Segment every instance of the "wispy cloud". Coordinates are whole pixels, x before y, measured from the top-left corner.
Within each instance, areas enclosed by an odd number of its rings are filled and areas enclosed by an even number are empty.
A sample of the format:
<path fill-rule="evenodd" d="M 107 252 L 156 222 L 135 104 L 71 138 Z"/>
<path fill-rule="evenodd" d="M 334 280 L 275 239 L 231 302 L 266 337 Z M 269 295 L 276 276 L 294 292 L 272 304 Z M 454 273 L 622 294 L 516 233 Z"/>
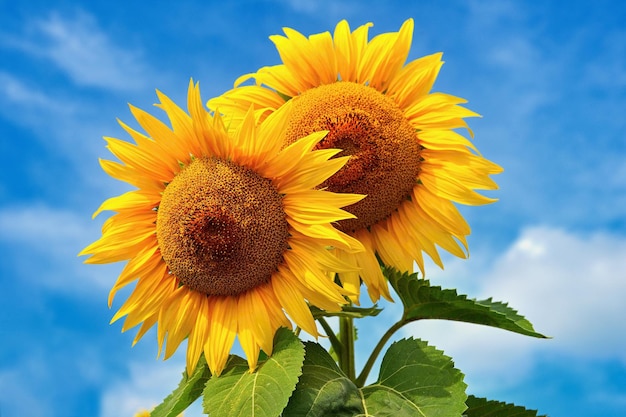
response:
<path fill-rule="evenodd" d="M 42 394 L 46 391 L 38 392 L 32 389 L 33 385 L 39 386 L 41 376 L 47 368 L 45 363 L 34 360 L 19 363 L 20 367 L 14 366 L 10 367 L 4 365 L 0 371 L 0 409 L 3 415 L 11 416 L 16 415 L 23 415 L 27 412 L 28 416 L 37 417 L 51 416 L 50 411 L 52 407 L 52 403 L 48 397 Z"/>
<path fill-rule="evenodd" d="M 80 176 L 71 178 L 71 187 L 67 192 L 84 183 L 91 187 L 108 189 L 116 192 L 120 190 L 120 186 L 111 186 L 112 181 L 107 181 L 105 175 L 98 167 L 97 158 L 106 155 L 102 136 L 121 131 L 114 118 L 115 113 L 110 102 L 102 98 L 95 99 L 87 95 L 75 95 L 59 89 L 43 89 L 36 85 L 37 80 L 19 77 L 0 70 L 0 123 L 4 120 L 24 131 L 24 135 L 7 137 L 6 141 L 20 141 L 23 150 L 29 152 L 34 148 L 39 150 L 37 160 L 46 165 L 47 172 L 37 172 L 38 164 L 24 164 L 31 169 L 32 178 L 50 174 L 54 170 L 49 164 L 56 160 L 71 161 L 71 166 L 62 166 L 64 177 L 60 181 L 69 177 L 72 171 L 81 170 Z M 0 187 L 0 195 L 6 192 L 6 187 L 3 183 Z M 14 173 L 7 167 L 9 178 Z"/>
<path fill-rule="evenodd" d="M 589 229 L 624 223 L 623 206 L 625 198 L 620 174 L 626 155 L 622 146 L 616 146 L 626 126 L 623 110 L 626 105 L 622 87 L 625 69 L 626 36 L 623 31 L 607 28 L 602 18 L 579 18 L 576 25 L 560 25 L 551 17 L 551 6 L 545 4 L 531 7 L 520 1 L 468 1 L 469 9 L 466 30 L 471 60 L 475 59 L 481 71 L 463 76 L 472 80 L 468 95 L 472 108 L 484 116 L 483 120 L 474 122 L 477 144 L 487 157 L 492 158 L 506 169 L 496 180 L 501 186 L 499 209 L 503 214 L 493 218 L 505 228 L 512 224 L 511 220 L 521 222 L 543 222 L 565 226 L 572 224 Z M 583 6 L 579 3 L 568 15 L 585 14 Z"/>
<path fill-rule="evenodd" d="M 623 302 L 623 295 L 626 291 L 626 281 L 621 278 L 626 268 L 626 241 L 625 237 L 602 233 L 584 236 L 549 227 L 534 227 L 524 230 L 518 238 L 482 275 L 477 292 L 471 295 L 481 299 L 493 296 L 495 300 L 506 301 L 529 319 L 538 331 L 554 337 L 550 340 L 538 340 L 499 330 L 464 324 L 437 322 L 419 323 L 411 326 L 405 331 L 426 338 L 452 356 L 474 386 L 484 388 L 516 383 L 532 369 L 539 355 L 567 356 L 587 360 L 601 360 L 614 359 L 626 362 L 623 346 L 626 342 L 626 331 L 623 319 L 626 314 L 626 306 Z"/>
<path fill-rule="evenodd" d="M 102 30 L 94 16 L 84 12 L 79 12 L 70 17 L 52 12 L 46 19 L 36 18 L 26 23 L 24 33 L 18 36 L 3 34 L 0 38 L 0 43 L 7 47 L 16 49 L 35 58 L 42 59 L 51 63 L 70 77 L 77 85 L 90 86 L 113 90 L 132 90 L 144 88 L 146 80 L 149 76 L 146 65 L 141 61 L 141 50 L 126 48 Z"/>
<path fill-rule="evenodd" d="M 529 316 L 536 325 L 555 338 L 552 349 L 556 348 L 577 355 L 608 357 L 617 356 L 626 362 L 626 355 L 622 348 L 626 339 L 626 333 L 615 329 L 626 328 L 621 318 L 626 316 L 626 305 L 621 301 L 626 290 L 626 281 L 621 278 L 626 270 L 626 239 L 620 236 L 603 233 L 584 235 L 573 234 L 563 230 L 544 227 L 528 228 L 496 264 L 483 288 L 483 296 L 488 292 L 498 297 L 505 297 Z"/>
<path fill-rule="evenodd" d="M 105 294 L 119 272 L 120 265 L 111 265 L 87 268 L 77 256 L 80 250 L 99 236 L 96 222 L 90 222 L 88 216 L 79 216 L 73 212 L 44 205 L 14 206 L 0 208 L 0 244 L 14 255 L 7 258 L 7 268 L 12 268 L 20 279 L 32 280 L 36 287 L 81 296 L 87 293 Z"/>
<path fill-rule="evenodd" d="M 557 100 L 552 87 L 565 63 L 562 56 L 548 55 L 544 45 L 537 41 L 542 36 L 537 27 L 529 23 L 531 18 L 523 3 L 507 1 L 473 1 L 468 3 L 469 9 L 467 32 L 475 58 L 481 61 L 482 69 L 480 92 L 476 97 L 486 96 L 494 107 L 485 110 L 485 116 L 490 118 L 490 125 L 504 126 L 509 136 L 526 137 L 535 129 L 529 121 L 541 107 Z"/>
<path fill-rule="evenodd" d="M 162 402 L 165 397 L 173 390 L 180 379 L 185 366 L 183 355 L 177 355 L 164 363 L 160 361 L 144 362 L 134 362 L 129 364 L 129 375 L 127 379 L 119 379 L 104 389 L 101 400 L 100 417 L 108 417 L 131 416 L 143 409 L 149 410 Z M 185 415 L 201 415 L 201 406 L 199 401 L 185 412 Z"/>
<path fill-rule="evenodd" d="M 103 352 L 102 348 L 79 332 L 72 332 L 67 327 L 51 329 L 30 329 L 31 333 L 15 335 L 26 341 L 27 348 L 21 349 L 16 346 L 15 351 L 10 360 L 3 360 L 0 370 L 0 408 L 2 416 L 56 417 L 77 416 L 73 412 L 76 403 L 84 401 L 89 392 L 101 388 L 109 378 L 108 374 L 111 370 L 105 367 L 106 357 L 111 352 Z M 132 413 L 118 416 L 132 416 Z"/>
<path fill-rule="evenodd" d="M 2 96 L 4 101 L 12 105 L 32 106 L 32 107 L 52 109 L 66 109 L 66 107 L 59 106 L 58 102 L 53 100 L 47 95 L 42 92 L 37 90 L 31 86 L 27 85 L 22 81 L 8 73 L 0 71 L 0 93 Z"/>
<path fill-rule="evenodd" d="M 26 243 L 36 246 L 48 247 L 52 240 L 61 245 L 56 245 L 47 249 L 56 250 L 61 246 L 80 240 L 85 234 L 85 222 L 70 211 L 54 209 L 43 205 L 36 206 L 0 208 L 0 239 L 9 240 L 15 243 Z"/>

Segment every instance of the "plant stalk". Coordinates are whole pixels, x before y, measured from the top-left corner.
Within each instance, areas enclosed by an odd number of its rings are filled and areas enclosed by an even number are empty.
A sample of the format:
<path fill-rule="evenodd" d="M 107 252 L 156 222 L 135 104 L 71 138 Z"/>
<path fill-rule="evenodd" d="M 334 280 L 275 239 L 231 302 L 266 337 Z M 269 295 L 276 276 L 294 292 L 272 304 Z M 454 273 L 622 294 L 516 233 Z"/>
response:
<path fill-rule="evenodd" d="M 341 352 L 338 352 L 339 364 L 340 367 L 345 374 L 350 380 L 355 381 L 356 376 L 355 365 L 355 331 L 353 318 L 349 317 L 340 317 L 339 339 L 342 346 Z"/>

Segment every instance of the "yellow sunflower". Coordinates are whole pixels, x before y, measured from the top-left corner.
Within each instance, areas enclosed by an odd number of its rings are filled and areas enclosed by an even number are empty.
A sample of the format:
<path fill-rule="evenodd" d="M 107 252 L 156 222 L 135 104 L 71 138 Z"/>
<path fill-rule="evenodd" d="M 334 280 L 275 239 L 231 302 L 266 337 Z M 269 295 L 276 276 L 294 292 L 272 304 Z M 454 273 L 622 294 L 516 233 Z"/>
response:
<path fill-rule="evenodd" d="M 156 323 L 160 353 L 165 343 L 165 358 L 170 357 L 187 337 L 187 371 L 192 373 L 203 351 L 212 373 L 220 375 L 237 335 L 252 372 L 255 367 L 260 350 L 270 354 L 275 331 L 282 326 L 291 327 L 290 319 L 298 326 L 314 336 L 318 334 L 308 303 L 329 311 L 337 311 L 345 304 L 347 291 L 333 282 L 334 273 L 355 269 L 331 254 L 327 247 L 337 247 L 349 252 L 364 250 L 360 242 L 333 227 L 330 223 L 355 217 L 340 208 L 358 202 L 363 196 L 319 190 L 319 185 L 346 164 L 348 157 L 333 158 L 339 149 L 312 150 L 327 132 L 314 133 L 283 147 L 282 134 L 289 109 L 276 111 L 257 127 L 252 110 L 246 115 L 236 132 L 228 134 L 221 117 L 213 117 L 203 108 L 198 85 L 189 85 L 187 113 L 158 91 L 159 106 L 168 115 L 171 128 L 146 112 L 131 106 L 131 111 L 148 136 L 120 123 L 136 143 L 106 137 L 108 148 L 122 163 L 101 160 L 105 172 L 138 188 L 104 202 L 94 215 L 106 210 L 117 212 L 103 224 L 101 238 L 84 249 L 80 255 L 91 254 L 86 263 L 106 263 L 129 260 L 109 295 L 109 305 L 119 289 L 137 280 L 131 295 L 113 317 L 112 322 L 126 315 L 123 330 L 140 325 L 135 343 Z"/>
<path fill-rule="evenodd" d="M 346 208 L 357 217 L 338 221 L 338 227 L 363 243 L 367 250 L 358 254 L 337 250 L 340 257 L 361 267 L 361 272 L 342 272 L 340 277 L 344 287 L 357 294 L 362 277 L 374 302 L 381 296 L 390 298 L 387 284 L 378 265 L 376 253 L 384 263 L 404 271 L 413 270 L 413 261 L 424 272 L 423 251 L 443 268 L 437 245 L 462 259 L 468 255 L 466 238 L 471 229 L 453 203 L 477 205 L 496 201 L 473 191 L 477 189 L 496 189 L 498 185 L 488 176 L 502 171 L 500 167 L 482 157 L 471 142 L 454 129 L 465 128 L 472 134 L 463 118 L 479 115 L 459 105 L 467 101 L 450 95 L 431 91 L 442 64 L 440 52 L 405 64 L 410 49 L 414 20 L 408 19 L 398 32 L 381 34 L 368 41 L 369 23 L 352 31 L 345 20 L 336 25 L 333 37 L 328 31 L 307 37 L 292 29 L 284 28 L 285 36 L 270 36 L 284 64 L 261 68 L 255 73 L 242 76 L 235 82 L 235 88 L 208 102 L 209 108 L 227 115 L 237 124 L 250 106 L 254 106 L 260 120 L 288 103 L 292 105 L 286 136 L 285 146 L 302 136 L 321 129 L 330 131 L 316 148 L 342 148 L 341 156 L 351 156 L 350 161 L 336 174 L 321 185 L 330 191 L 365 194 L 366 198 Z M 248 79 L 255 79 L 255 85 L 239 86 Z M 351 300 L 358 304 L 358 295 Z"/>

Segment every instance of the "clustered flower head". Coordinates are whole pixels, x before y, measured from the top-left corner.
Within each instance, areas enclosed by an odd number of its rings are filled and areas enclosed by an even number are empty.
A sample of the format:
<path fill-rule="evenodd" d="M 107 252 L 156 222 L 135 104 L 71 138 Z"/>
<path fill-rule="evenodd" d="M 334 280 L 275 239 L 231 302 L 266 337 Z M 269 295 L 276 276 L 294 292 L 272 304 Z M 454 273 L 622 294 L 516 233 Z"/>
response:
<path fill-rule="evenodd" d="M 157 90 L 159 104 L 169 124 L 131 105 L 131 112 L 146 134 L 122 124 L 135 143 L 106 137 L 107 147 L 119 161 L 100 161 L 105 172 L 137 189 L 105 201 L 95 214 L 106 210 L 116 212 L 103 224 L 102 237 L 83 250 L 89 263 L 127 262 L 111 292 L 109 306 L 117 290 L 135 282 L 133 292 L 113 317 L 113 321 L 125 316 L 123 331 L 140 325 L 135 342 L 156 324 L 158 344 L 168 358 L 187 339 L 187 370 L 190 374 L 203 354 L 213 374 L 221 374 L 236 337 L 253 371 L 261 350 L 271 355 L 273 338 L 278 328 L 297 326 L 315 337 L 319 335 L 310 307 L 337 313 L 345 304 L 360 303 L 360 287 L 364 284 L 372 301 L 391 298 L 388 284 L 381 271 L 381 264 L 412 272 L 415 262 L 424 273 L 424 253 L 443 268 L 438 247 L 460 257 L 466 257 L 469 228 L 454 203 L 477 205 L 494 201 L 475 191 L 498 188 L 490 177 L 502 168 L 482 157 L 458 128 L 469 130 L 465 118 L 479 115 L 462 106 L 464 99 L 431 91 L 443 62 L 437 53 L 407 63 L 414 23 L 409 18 L 398 31 L 368 38 L 369 23 L 352 31 L 346 21 L 340 22 L 333 31 L 306 36 L 285 27 L 285 36 L 271 36 L 283 62 L 238 78 L 233 89 L 203 104 L 198 84 L 190 83 L 186 111 Z"/>

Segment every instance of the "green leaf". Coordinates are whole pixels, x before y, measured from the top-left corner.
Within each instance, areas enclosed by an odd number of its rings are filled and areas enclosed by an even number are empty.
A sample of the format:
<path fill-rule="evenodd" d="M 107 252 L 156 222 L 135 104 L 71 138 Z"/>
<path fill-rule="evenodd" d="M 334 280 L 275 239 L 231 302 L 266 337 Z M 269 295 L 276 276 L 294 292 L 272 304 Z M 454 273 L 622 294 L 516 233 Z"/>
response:
<path fill-rule="evenodd" d="M 204 412 L 212 416 L 227 417 L 278 417 L 287 404 L 301 374 L 304 358 L 304 346 L 296 336 L 288 329 L 280 328 L 275 337 L 273 354 L 259 364 L 258 368 L 254 373 L 250 373 L 247 362 L 238 356 L 231 355 L 224 371 L 219 377 L 213 377 L 207 382 L 203 395 Z"/>
<path fill-rule="evenodd" d="M 196 400 L 200 397 L 204 388 L 206 382 L 212 376 L 205 360 L 204 355 L 201 355 L 198 363 L 192 375 L 188 376 L 186 371 L 183 372 L 183 377 L 178 387 L 159 405 L 151 412 L 150 417 L 173 417 L 177 416 Z"/>
<path fill-rule="evenodd" d="M 531 323 L 517 312 L 505 303 L 496 302 L 491 299 L 477 301 L 466 296 L 457 294 L 456 290 L 446 289 L 436 286 L 431 286 L 428 280 L 421 279 L 415 274 L 401 273 L 392 268 L 384 267 L 384 273 L 402 301 L 405 309 L 403 319 L 406 323 L 422 319 L 443 319 L 485 325 L 539 338 L 547 337 L 535 331 Z"/>
<path fill-rule="evenodd" d="M 313 306 L 310 306 L 311 313 L 316 320 L 320 317 L 341 317 L 360 318 L 377 316 L 382 310 L 381 308 L 377 308 L 377 305 L 367 308 L 363 308 L 351 306 L 343 306 L 341 311 L 337 312 L 329 312 L 325 311 Z"/>
<path fill-rule="evenodd" d="M 294 392 L 287 406 L 283 412 L 283 417 L 297 417 L 301 416 L 314 417 L 325 417 L 329 416 L 340 417 L 351 417 L 363 412 L 360 393 L 356 386 L 338 367 L 333 359 L 325 349 L 315 342 L 305 342 L 305 358 L 301 376 Z"/>
<path fill-rule="evenodd" d="M 442 352 L 420 340 L 409 338 L 395 342 L 388 349 L 382 361 L 379 378 L 376 383 L 362 388 L 364 402 L 365 416 L 383 417 L 387 416 L 400 417 L 439 417 L 460 416 L 466 408 L 465 402 L 468 397 L 465 393 L 466 385 L 463 381 L 464 375 L 454 367 L 453 361 Z"/>
<path fill-rule="evenodd" d="M 469 395 L 466 403 L 468 407 L 464 414 L 465 417 L 537 417 L 537 410 L 529 410 L 522 407 L 507 403 L 484 399 Z M 545 415 L 539 417 L 546 417 Z"/>

